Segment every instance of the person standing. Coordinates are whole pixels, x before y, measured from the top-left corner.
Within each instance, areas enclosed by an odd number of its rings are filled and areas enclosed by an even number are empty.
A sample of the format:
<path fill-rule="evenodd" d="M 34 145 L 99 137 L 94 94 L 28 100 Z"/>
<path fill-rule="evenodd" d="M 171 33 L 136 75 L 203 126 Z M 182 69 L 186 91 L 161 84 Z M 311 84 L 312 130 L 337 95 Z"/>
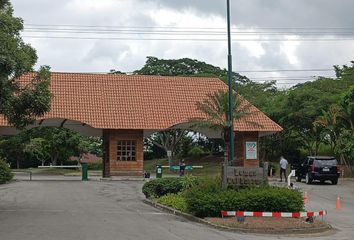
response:
<path fill-rule="evenodd" d="M 184 176 L 185 172 L 186 165 L 184 161 L 184 159 L 182 159 L 179 164 L 180 176 Z"/>
<path fill-rule="evenodd" d="M 281 156 L 280 160 L 279 164 L 280 162 L 280 182 L 282 182 L 282 177 L 284 174 L 284 180 L 286 183 L 286 168 L 287 170 L 288 161 L 282 156 Z"/>

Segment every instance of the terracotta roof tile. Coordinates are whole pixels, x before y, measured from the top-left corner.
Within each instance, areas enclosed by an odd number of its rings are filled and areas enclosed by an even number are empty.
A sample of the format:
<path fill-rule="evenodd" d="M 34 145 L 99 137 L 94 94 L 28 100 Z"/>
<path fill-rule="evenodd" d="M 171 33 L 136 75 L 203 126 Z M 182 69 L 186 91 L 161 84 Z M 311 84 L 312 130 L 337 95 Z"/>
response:
<path fill-rule="evenodd" d="M 227 90 L 227 85 L 219 79 L 213 78 L 174 77 L 156 76 L 128 75 L 94 74 L 68 73 L 52 73 L 51 84 L 51 90 L 54 96 L 52 102 L 52 110 L 40 119 L 47 119 L 58 118 L 76 120 L 87 124 L 95 128 L 104 129 L 166 129 L 177 124 L 186 122 L 190 119 L 203 116 L 196 108 L 196 102 L 203 100 L 209 94 L 221 89 Z M 236 131 L 252 131 L 273 132 L 282 131 L 281 127 L 256 108 L 252 107 L 252 114 L 243 119 L 238 120 L 235 127 Z M 21 77 L 20 81 L 27 81 L 32 78 L 34 74 L 28 74 Z M 0 116 L 0 126 L 8 126 L 6 120 Z M 249 122 L 256 122 L 256 125 Z"/>

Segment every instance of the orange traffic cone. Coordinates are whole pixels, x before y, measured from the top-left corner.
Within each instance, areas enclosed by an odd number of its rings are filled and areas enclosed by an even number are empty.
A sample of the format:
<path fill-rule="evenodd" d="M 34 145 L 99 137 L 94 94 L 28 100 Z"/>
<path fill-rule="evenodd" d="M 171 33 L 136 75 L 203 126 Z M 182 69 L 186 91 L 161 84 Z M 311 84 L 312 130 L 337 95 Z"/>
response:
<path fill-rule="evenodd" d="M 304 193 L 304 202 L 306 205 L 309 201 L 308 195 L 306 191 Z"/>
<path fill-rule="evenodd" d="M 339 210 L 341 209 L 341 202 L 340 195 L 337 196 L 336 205 L 336 209 Z"/>

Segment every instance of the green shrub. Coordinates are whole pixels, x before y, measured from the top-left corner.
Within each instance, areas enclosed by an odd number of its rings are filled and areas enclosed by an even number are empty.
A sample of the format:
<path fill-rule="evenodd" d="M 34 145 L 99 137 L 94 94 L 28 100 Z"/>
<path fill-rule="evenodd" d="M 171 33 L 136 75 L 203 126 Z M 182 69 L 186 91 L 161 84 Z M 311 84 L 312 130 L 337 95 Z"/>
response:
<path fill-rule="evenodd" d="M 183 212 L 187 212 L 187 205 L 186 201 L 184 197 L 178 194 L 168 194 L 164 196 L 163 196 L 160 198 L 159 198 L 158 202 L 164 205 L 171 207 L 175 209 Z"/>
<path fill-rule="evenodd" d="M 302 195 L 297 191 L 289 189 L 272 187 L 257 187 L 239 190 L 240 191 L 230 190 L 224 190 L 217 186 L 208 184 L 203 187 L 202 185 L 188 189 L 183 195 L 186 199 L 187 206 L 189 212 L 199 217 L 213 217 L 220 216 L 220 211 L 225 210 L 234 211 L 232 210 L 249 211 L 283 212 L 297 212 L 303 210 L 303 202 Z"/>
<path fill-rule="evenodd" d="M 238 210 L 258 211 L 275 212 L 296 212 L 304 210 L 304 207 L 302 195 L 299 191 L 285 188 L 275 187 L 255 187 L 255 188 L 240 190 L 239 194 L 244 196 L 243 203 Z"/>
<path fill-rule="evenodd" d="M 144 194 L 147 198 L 156 197 L 158 197 L 157 198 L 170 193 L 178 193 L 182 191 L 183 189 L 182 178 L 162 178 L 160 179 L 155 179 L 151 181 L 145 183 L 142 190 Z"/>
<path fill-rule="evenodd" d="M 270 175 L 270 170 L 272 167 L 272 172 L 273 176 L 277 176 L 277 175 L 279 171 L 279 163 L 270 162 L 268 168 L 268 175 Z"/>
<path fill-rule="evenodd" d="M 13 178 L 13 174 L 11 170 L 6 162 L 0 159 L 0 184 L 3 184 L 9 181 Z"/>
<path fill-rule="evenodd" d="M 204 150 L 204 149 L 198 146 L 194 146 L 193 148 L 189 150 L 188 155 L 191 156 L 196 157 L 200 157 L 208 153 L 205 151 Z"/>
<path fill-rule="evenodd" d="M 101 170 L 103 169 L 103 165 L 102 161 L 97 162 L 89 163 L 88 164 L 88 169 L 91 170 Z"/>
<path fill-rule="evenodd" d="M 185 190 L 195 186 L 199 183 L 199 181 L 198 177 L 194 176 L 190 174 L 186 174 L 185 176 L 181 178 L 181 181 L 183 188 L 182 190 Z"/>
<path fill-rule="evenodd" d="M 219 195 L 226 191 L 222 189 L 220 180 L 216 179 L 206 178 L 200 181 L 197 185 L 189 189 L 182 193 L 186 200 L 188 212 L 189 212 L 199 217 L 217 216 L 220 214 L 214 214 L 219 211 L 220 207 Z"/>

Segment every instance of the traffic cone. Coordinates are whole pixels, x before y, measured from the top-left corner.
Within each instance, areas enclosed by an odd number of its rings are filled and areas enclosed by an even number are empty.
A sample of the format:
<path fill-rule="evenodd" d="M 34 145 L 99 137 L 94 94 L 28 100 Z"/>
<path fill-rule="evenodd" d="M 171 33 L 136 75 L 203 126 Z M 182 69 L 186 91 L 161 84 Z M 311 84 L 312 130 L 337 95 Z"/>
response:
<path fill-rule="evenodd" d="M 337 196 L 336 205 L 336 209 L 339 210 L 341 209 L 341 202 L 340 195 Z"/>
<path fill-rule="evenodd" d="M 308 195 L 306 191 L 304 193 L 304 204 L 307 204 L 309 201 Z"/>

